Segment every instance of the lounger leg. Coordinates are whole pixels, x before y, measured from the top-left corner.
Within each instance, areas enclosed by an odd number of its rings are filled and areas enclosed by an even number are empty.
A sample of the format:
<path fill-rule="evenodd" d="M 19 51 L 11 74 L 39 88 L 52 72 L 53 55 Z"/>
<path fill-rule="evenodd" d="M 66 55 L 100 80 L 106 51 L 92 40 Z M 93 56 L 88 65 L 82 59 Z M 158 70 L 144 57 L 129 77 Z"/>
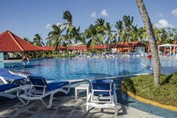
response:
<path fill-rule="evenodd" d="M 17 96 L 20 102 L 24 105 L 25 105 L 29 104 L 29 100 L 26 100 L 26 103 L 24 99 L 20 97 L 21 90 L 17 90 Z M 25 92 L 25 94 L 26 94 L 26 93 Z"/>
<path fill-rule="evenodd" d="M 88 112 L 88 105 L 84 105 L 84 114 L 87 114 Z"/>
<path fill-rule="evenodd" d="M 54 93 L 53 92 L 50 96 L 49 103 L 50 104 L 46 107 L 49 108 L 52 106 L 53 98 Z"/>
<path fill-rule="evenodd" d="M 48 106 L 46 103 L 45 103 L 43 99 L 40 100 L 44 103 L 43 104 L 48 108 L 51 108 L 52 107 L 53 97 L 54 93 L 51 93 L 49 100 Z"/>
<path fill-rule="evenodd" d="M 24 105 L 28 105 L 29 104 L 29 100 L 26 100 L 26 103 L 24 99 L 18 96 L 19 101 Z"/>
<path fill-rule="evenodd" d="M 118 108 L 116 104 L 115 109 L 115 116 L 117 116 L 118 112 Z"/>
<path fill-rule="evenodd" d="M 70 88 L 71 84 L 70 82 L 68 86 L 64 86 L 62 90 L 59 90 L 62 92 L 66 94 L 68 94 L 70 92 Z M 67 88 L 67 90 L 63 89 L 66 88 Z"/>

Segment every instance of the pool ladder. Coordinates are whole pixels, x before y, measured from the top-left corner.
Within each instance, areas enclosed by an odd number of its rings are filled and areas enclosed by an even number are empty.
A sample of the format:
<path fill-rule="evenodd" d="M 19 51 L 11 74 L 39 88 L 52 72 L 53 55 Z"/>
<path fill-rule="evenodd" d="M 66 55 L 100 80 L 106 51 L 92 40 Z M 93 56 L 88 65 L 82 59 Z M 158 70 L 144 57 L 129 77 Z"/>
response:
<path fill-rule="evenodd" d="M 25 71 L 21 73 L 32 75 L 30 74 L 33 74 L 27 69 L 23 66 L 19 66 L 21 70 L 23 70 Z M 14 67 L 14 65 L 9 65 L 9 70 L 13 72 L 14 73 L 18 74 L 18 71 L 17 71 L 13 69 Z"/>

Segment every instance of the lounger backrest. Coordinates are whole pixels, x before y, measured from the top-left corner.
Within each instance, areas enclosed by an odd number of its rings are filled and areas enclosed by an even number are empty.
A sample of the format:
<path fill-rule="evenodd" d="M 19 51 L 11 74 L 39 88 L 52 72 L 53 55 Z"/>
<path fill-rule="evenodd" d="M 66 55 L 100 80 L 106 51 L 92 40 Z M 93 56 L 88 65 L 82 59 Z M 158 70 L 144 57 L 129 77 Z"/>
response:
<path fill-rule="evenodd" d="M 41 88 L 44 89 L 42 88 L 47 87 L 48 90 L 48 88 L 45 78 L 44 78 L 41 76 L 28 76 L 28 78 L 35 87 L 36 85 L 36 88 Z"/>
<path fill-rule="evenodd" d="M 94 94 L 96 95 L 101 94 L 106 95 L 110 95 L 108 94 L 110 93 L 105 91 L 110 91 L 112 95 L 114 92 L 114 85 L 112 80 L 104 79 L 99 79 L 97 80 L 91 80 L 90 86 L 90 90 L 92 93 L 93 89 L 95 91 Z M 100 90 L 102 91 L 99 91 Z"/>

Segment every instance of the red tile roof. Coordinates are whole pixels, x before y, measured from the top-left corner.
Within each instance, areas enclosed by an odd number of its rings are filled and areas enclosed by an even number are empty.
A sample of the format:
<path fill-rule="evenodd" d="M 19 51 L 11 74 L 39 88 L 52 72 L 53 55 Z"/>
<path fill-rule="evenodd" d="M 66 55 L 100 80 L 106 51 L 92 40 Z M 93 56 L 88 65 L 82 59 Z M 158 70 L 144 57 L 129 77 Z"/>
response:
<path fill-rule="evenodd" d="M 42 49 L 40 49 L 36 46 L 33 45 L 19 37 L 8 30 L 0 34 L 0 51 L 3 52 L 14 52 L 29 51 L 38 51 Z"/>
<path fill-rule="evenodd" d="M 44 51 L 50 51 L 54 50 L 54 48 L 50 46 L 37 46 L 38 48 Z"/>
<path fill-rule="evenodd" d="M 96 45 L 92 48 L 97 49 L 103 49 L 110 48 L 110 46 L 108 45 Z"/>

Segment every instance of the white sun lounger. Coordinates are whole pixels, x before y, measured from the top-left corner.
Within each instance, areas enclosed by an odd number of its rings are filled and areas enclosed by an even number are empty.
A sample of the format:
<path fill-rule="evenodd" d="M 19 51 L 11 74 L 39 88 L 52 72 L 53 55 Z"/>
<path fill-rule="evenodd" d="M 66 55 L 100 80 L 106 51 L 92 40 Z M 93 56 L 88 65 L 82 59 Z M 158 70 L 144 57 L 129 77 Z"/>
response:
<path fill-rule="evenodd" d="M 87 113 L 89 109 L 89 105 L 90 107 L 101 108 L 114 108 L 115 110 L 115 114 L 116 116 L 118 111 L 117 100 L 117 95 L 115 89 L 116 89 L 114 84 L 112 80 L 104 79 L 99 79 L 97 80 L 91 80 L 90 85 L 90 92 L 87 98 L 87 101 L 84 108 L 84 112 Z"/>
<path fill-rule="evenodd" d="M 14 84 L 1 84 L 0 87 L 0 96 L 2 97 L 6 97 L 12 99 L 16 97 L 16 95 L 13 95 L 5 92 L 7 91 L 18 87 L 20 85 Z"/>
<path fill-rule="evenodd" d="M 70 89 L 70 82 L 66 81 L 56 82 L 47 83 L 45 79 L 46 78 L 44 78 L 40 76 L 28 76 L 28 78 L 31 82 L 31 87 L 30 87 L 28 92 L 20 95 L 19 94 L 18 92 L 18 97 L 21 102 L 25 105 L 26 105 L 30 102 L 28 101 L 37 100 L 41 100 L 47 108 L 50 108 L 52 105 L 53 98 L 54 94 L 58 92 L 62 92 L 66 94 L 69 93 Z M 43 99 L 44 98 L 49 95 L 50 95 L 49 102 L 48 104 L 45 103 Z"/>

